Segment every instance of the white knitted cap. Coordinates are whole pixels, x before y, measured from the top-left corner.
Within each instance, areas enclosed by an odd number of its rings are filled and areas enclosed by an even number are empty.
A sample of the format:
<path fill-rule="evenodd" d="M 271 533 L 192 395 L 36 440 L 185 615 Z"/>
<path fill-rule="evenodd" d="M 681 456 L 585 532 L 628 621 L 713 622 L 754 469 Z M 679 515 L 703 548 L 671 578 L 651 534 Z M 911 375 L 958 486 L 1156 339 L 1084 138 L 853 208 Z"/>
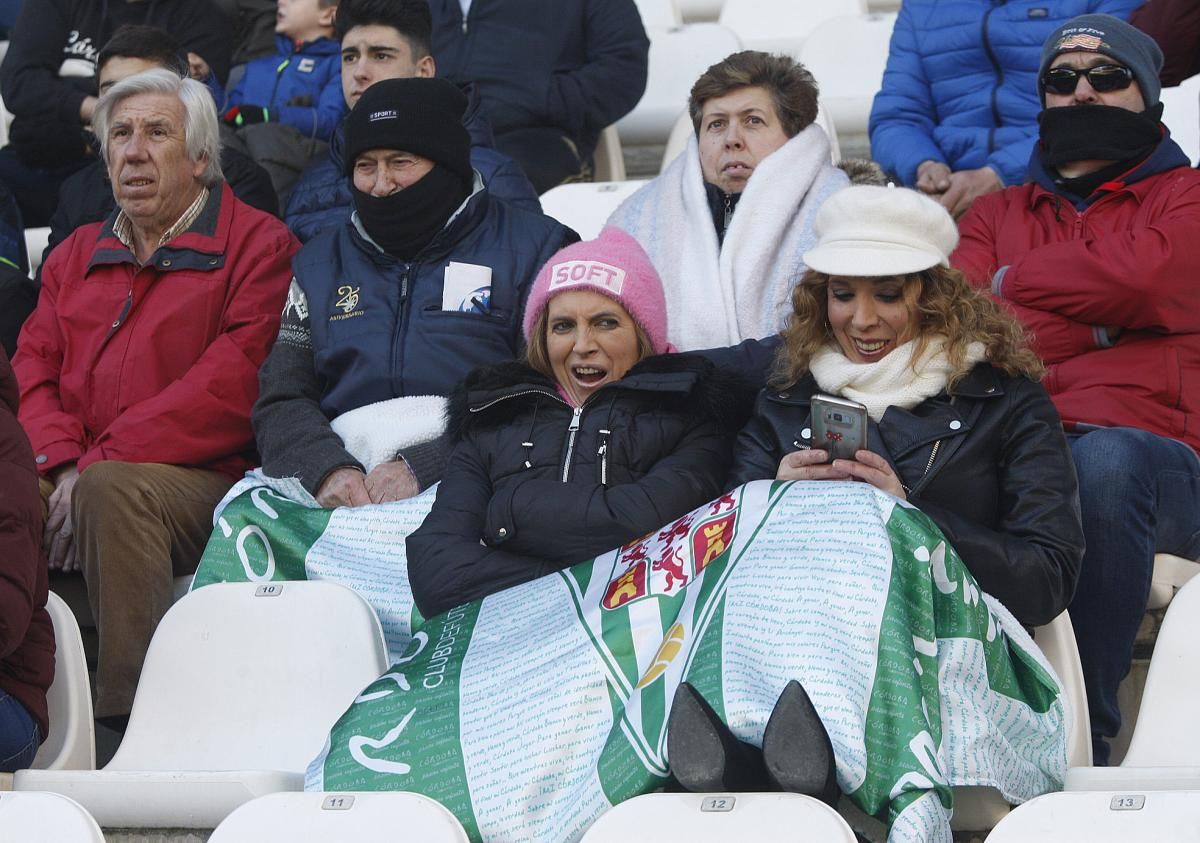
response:
<path fill-rule="evenodd" d="M 921 271 L 938 264 L 949 266 L 949 257 L 958 243 L 957 227 L 947 210 L 934 200 L 912 189 L 863 185 L 848 187 L 833 194 L 819 209 L 814 220 L 814 232 L 818 239 L 817 245 L 803 255 L 808 268 L 830 275 L 853 277 L 891 276 Z"/>

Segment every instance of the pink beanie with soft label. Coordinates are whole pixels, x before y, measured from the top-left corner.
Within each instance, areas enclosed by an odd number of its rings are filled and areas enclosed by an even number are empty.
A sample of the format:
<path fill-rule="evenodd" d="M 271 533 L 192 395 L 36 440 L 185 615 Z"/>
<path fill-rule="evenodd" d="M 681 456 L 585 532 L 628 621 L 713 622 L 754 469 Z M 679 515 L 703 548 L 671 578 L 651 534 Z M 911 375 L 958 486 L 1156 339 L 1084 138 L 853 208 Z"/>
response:
<path fill-rule="evenodd" d="M 597 239 L 573 244 L 557 252 L 542 268 L 532 286 L 527 300 L 523 323 L 524 335 L 528 343 L 535 322 L 554 296 L 562 292 L 581 290 L 602 294 L 618 302 L 649 337 L 654 355 L 675 351 L 668 341 L 666 305 L 661 280 L 650 259 L 639 243 L 628 233 L 614 226 L 606 226 Z"/>

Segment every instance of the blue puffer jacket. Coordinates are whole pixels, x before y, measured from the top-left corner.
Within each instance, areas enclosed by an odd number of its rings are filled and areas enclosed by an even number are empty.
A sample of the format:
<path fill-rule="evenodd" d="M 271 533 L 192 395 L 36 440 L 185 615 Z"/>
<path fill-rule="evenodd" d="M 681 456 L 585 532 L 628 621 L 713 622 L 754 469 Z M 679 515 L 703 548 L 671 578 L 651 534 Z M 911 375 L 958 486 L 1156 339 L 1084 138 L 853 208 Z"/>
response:
<path fill-rule="evenodd" d="M 1054 30 L 1073 17 L 1088 13 L 1108 13 L 1127 21 L 1138 0 L 903 0 L 892 38 L 882 88 L 874 100 L 869 127 L 872 156 L 890 173 L 896 174 L 905 186 L 915 184 L 917 167 L 926 160 L 942 161 L 955 171 L 991 166 L 1006 185 L 1022 184 L 1037 132 L 1036 116 L 1041 109 L 1036 80 L 1043 42 Z"/>
<path fill-rule="evenodd" d="M 521 320 L 525 298 L 538 270 L 557 250 L 579 238 L 573 231 L 547 216 L 518 209 L 496 199 L 485 189 L 477 191 L 458 214 L 410 264 L 385 254 L 363 237 L 353 220 L 317 236 L 293 259 L 293 275 L 307 296 L 315 370 L 321 389 L 320 408 L 330 420 L 351 409 L 400 396 L 442 395 L 477 366 L 516 358 L 522 345 Z M 442 311 L 443 278 L 449 261 L 491 267 L 491 295 L 488 313 Z"/>
<path fill-rule="evenodd" d="M 226 108 L 243 105 L 251 105 L 270 108 L 272 122 L 277 121 L 294 127 L 306 136 L 328 140 L 347 110 L 341 87 L 340 41 L 323 37 L 296 47 L 287 36 L 276 35 L 277 54 L 260 58 L 248 63 L 244 74 L 226 100 Z"/>
<path fill-rule="evenodd" d="M 304 171 L 292 189 L 284 217 L 286 224 L 301 241 L 306 243 L 322 231 L 345 223 L 352 209 L 352 197 L 349 180 L 344 174 L 343 146 L 344 142 L 344 124 L 338 126 L 330 140 L 328 155 L 312 162 Z M 464 87 L 469 103 L 463 122 L 471 137 L 471 164 L 480 175 L 492 196 L 529 211 L 540 212 L 541 208 L 536 191 L 516 162 L 493 148 L 493 134 L 489 125 L 479 112 L 479 100 L 469 85 Z"/>

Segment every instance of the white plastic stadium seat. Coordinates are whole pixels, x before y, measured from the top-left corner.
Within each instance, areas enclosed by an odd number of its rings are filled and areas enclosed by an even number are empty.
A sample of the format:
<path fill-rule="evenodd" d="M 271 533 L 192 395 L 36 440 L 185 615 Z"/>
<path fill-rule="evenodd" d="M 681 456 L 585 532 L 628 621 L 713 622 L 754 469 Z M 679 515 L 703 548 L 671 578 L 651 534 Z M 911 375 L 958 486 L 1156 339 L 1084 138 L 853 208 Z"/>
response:
<path fill-rule="evenodd" d="M 621 202 L 645 184 L 646 180 L 632 180 L 621 182 L 576 183 L 560 185 L 539 196 L 543 212 L 575 230 L 584 240 L 593 239 L 598 236 L 608 218 Z"/>
<path fill-rule="evenodd" d="M 14 781 L 15 790 L 50 790 L 75 798 L 105 827 L 213 828 L 237 806 L 264 793 L 302 789 L 305 768 L 322 747 L 330 729 L 359 691 L 386 670 L 388 664 L 382 629 L 370 605 L 352 590 L 331 582 L 305 581 L 257 585 L 252 583 L 214 584 L 188 594 L 168 611 L 155 632 L 148 651 L 125 737 L 111 762 L 102 771 L 17 771 Z"/>
<path fill-rule="evenodd" d="M 1064 792 L 1040 796 L 1016 808 L 996 826 L 986 839 L 987 843 L 1141 843 L 1148 840 L 1157 843 L 1181 843 L 1200 839 L 1200 791 L 1180 792 L 1130 791 Z"/>
<path fill-rule="evenodd" d="M 598 182 L 620 182 L 626 180 L 626 173 L 623 152 L 616 126 L 612 125 L 606 128 L 601 134 L 596 148 L 593 155 L 594 167 L 594 180 Z"/>
<path fill-rule="evenodd" d="M 104 838 L 95 820 L 77 802 L 59 794 L 43 792 L 0 792 L 0 840 L 4 843 L 104 843 Z"/>
<path fill-rule="evenodd" d="M 1164 105 L 1163 120 L 1170 130 L 1172 139 L 1181 146 L 1194 166 L 1200 161 L 1200 76 L 1193 76 L 1178 86 L 1161 89 L 1160 98 Z"/>
<path fill-rule="evenodd" d="M 1151 589 L 1147 609 L 1162 609 L 1168 606 L 1178 591 L 1191 579 L 1200 573 L 1200 562 L 1166 554 L 1157 554 L 1154 559 Z"/>
<path fill-rule="evenodd" d="M 670 27 L 682 25 L 682 17 L 675 0 L 635 0 L 644 27 Z"/>
<path fill-rule="evenodd" d="M 818 83 L 822 107 L 826 110 L 840 135 L 866 135 L 870 111 L 876 93 L 880 90 L 896 15 L 892 13 L 831 18 L 817 26 L 806 40 L 800 54 L 800 61 L 813 75 Z"/>
<path fill-rule="evenodd" d="M 1130 745 L 1120 767 L 1073 770 L 1068 778 L 1068 790 L 1122 789 L 1200 790 L 1200 729 L 1196 728 L 1195 703 L 1200 693 L 1200 654 L 1195 643 L 1200 639 L 1200 580 L 1193 580 L 1182 588 L 1171 603 L 1158 635 Z"/>
<path fill-rule="evenodd" d="M 679 117 L 670 134 L 666 145 L 660 169 L 664 169 L 686 148 L 689 138 L 695 132 L 689 113 L 685 110 Z M 822 104 L 818 104 L 818 112 L 815 123 L 824 129 L 829 139 L 831 148 L 831 161 L 836 165 L 841 159 L 841 155 L 837 132 Z"/>
<path fill-rule="evenodd" d="M 1071 722 L 1067 743 L 1067 760 L 1070 767 L 1090 767 L 1092 761 L 1089 716 L 1081 664 L 1069 615 L 1065 611 L 1049 623 L 1034 630 L 1034 639 L 1061 681 Z M 954 792 L 955 801 L 952 828 L 959 831 L 984 831 L 993 827 L 1010 813 L 1011 807 L 995 788 L 979 787 L 957 787 Z"/>
<path fill-rule="evenodd" d="M 432 843 L 468 843 L 468 836 L 455 816 L 438 802 L 419 794 L 406 792 L 293 792 L 270 794 L 244 804 L 222 821 L 209 838 L 207 843 L 340 843 L 347 840 L 356 843 L 391 843 L 399 839 Z"/>
<path fill-rule="evenodd" d="M 32 764 L 34 769 L 94 770 L 96 765 L 93 715 L 88 668 L 79 626 L 69 607 L 55 592 L 49 592 L 46 608 L 54 627 L 55 645 L 55 676 L 47 694 L 50 729 Z"/>
<path fill-rule="evenodd" d="M 43 253 L 47 245 L 51 231 L 50 227 L 41 227 L 37 228 L 25 228 L 24 234 L 28 259 L 30 266 L 30 278 L 34 277 L 41 263 Z"/>
<path fill-rule="evenodd" d="M 853 843 L 856 839 L 852 830 L 837 812 L 816 799 L 791 793 L 696 794 L 686 793 L 655 793 L 637 797 L 619 804 L 600 816 L 584 835 L 579 843 L 624 843 L 653 840 L 657 843 L 723 843 L 758 840 L 785 841 L 820 841 L 824 843 Z"/>
<path fill-rule="evenodd" d="M 719 17 L 724 0 L 677 0 L 677 4 L 684 22 L 688 23 L 701 22 L 715 22 Z"/>
<path fill-rule="evenodd" d="M 669 28 L 650 28 L 646 31 L 650 39 L 648 79 L 645 92 L 635 108 L 617 123 L 623 145 L 664 144 L 681 110 L 686 108 L 690 91 L 697 78 L 712 65 L 742 48 L 738 39 L 731 30 L 716 23 L 701 23 Z"/>
<path fill-rule="evenodd" d="M 830 18 L 851 15 L 865 15 L 867 11 L 866 0 L 790 0 L 783 2 L 776 0 L 725 0 L 718 22 L 735 32 L 745 48 L 799 57 L 802 46 L 817 25 Z"/>

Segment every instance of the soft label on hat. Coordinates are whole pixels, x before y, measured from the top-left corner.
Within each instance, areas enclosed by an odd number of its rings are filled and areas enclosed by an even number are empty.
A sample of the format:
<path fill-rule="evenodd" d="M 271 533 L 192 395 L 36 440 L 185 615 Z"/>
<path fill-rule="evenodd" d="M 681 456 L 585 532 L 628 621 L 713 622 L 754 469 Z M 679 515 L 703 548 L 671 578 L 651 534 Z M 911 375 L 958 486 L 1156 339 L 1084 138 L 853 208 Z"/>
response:
<path fill-rule="evenodd" d="M 442 311 L 449 311 L 488 314 L 491 309 L 491 283 L 492 271 L 491 267 L 451 261 L 447 266 L 444 273 Z"/>
<path fill-rule="evenodd" d="M 1063 35 L 1056 46 L 1056 51 L 1062 52 L 1075 50 L 1092 51 L 1099 51 L 1103 45 L 1102 37 L 1104 33 L 1099 30 L 1089 27 L 1079 27 L 1064 30 Z"/>
<path fill-rule="evenodd" d="M 614 295 L 621 295 L 626 272 L 621 268 L 595 260 L 573 260 L 557 264 L 552 267 L 552 274 L 549 289 L 553 290 L 568 286 L 582 285 L 597 286 L 608 290 Z"/>
<path fill-rule="evenodd" d="M 373 112 L 369 115 L 368 120 L 370 122 L 374 122 L 386 119 L 394 119 L 398 118 L 398 112 L 395 108 Z"/>

